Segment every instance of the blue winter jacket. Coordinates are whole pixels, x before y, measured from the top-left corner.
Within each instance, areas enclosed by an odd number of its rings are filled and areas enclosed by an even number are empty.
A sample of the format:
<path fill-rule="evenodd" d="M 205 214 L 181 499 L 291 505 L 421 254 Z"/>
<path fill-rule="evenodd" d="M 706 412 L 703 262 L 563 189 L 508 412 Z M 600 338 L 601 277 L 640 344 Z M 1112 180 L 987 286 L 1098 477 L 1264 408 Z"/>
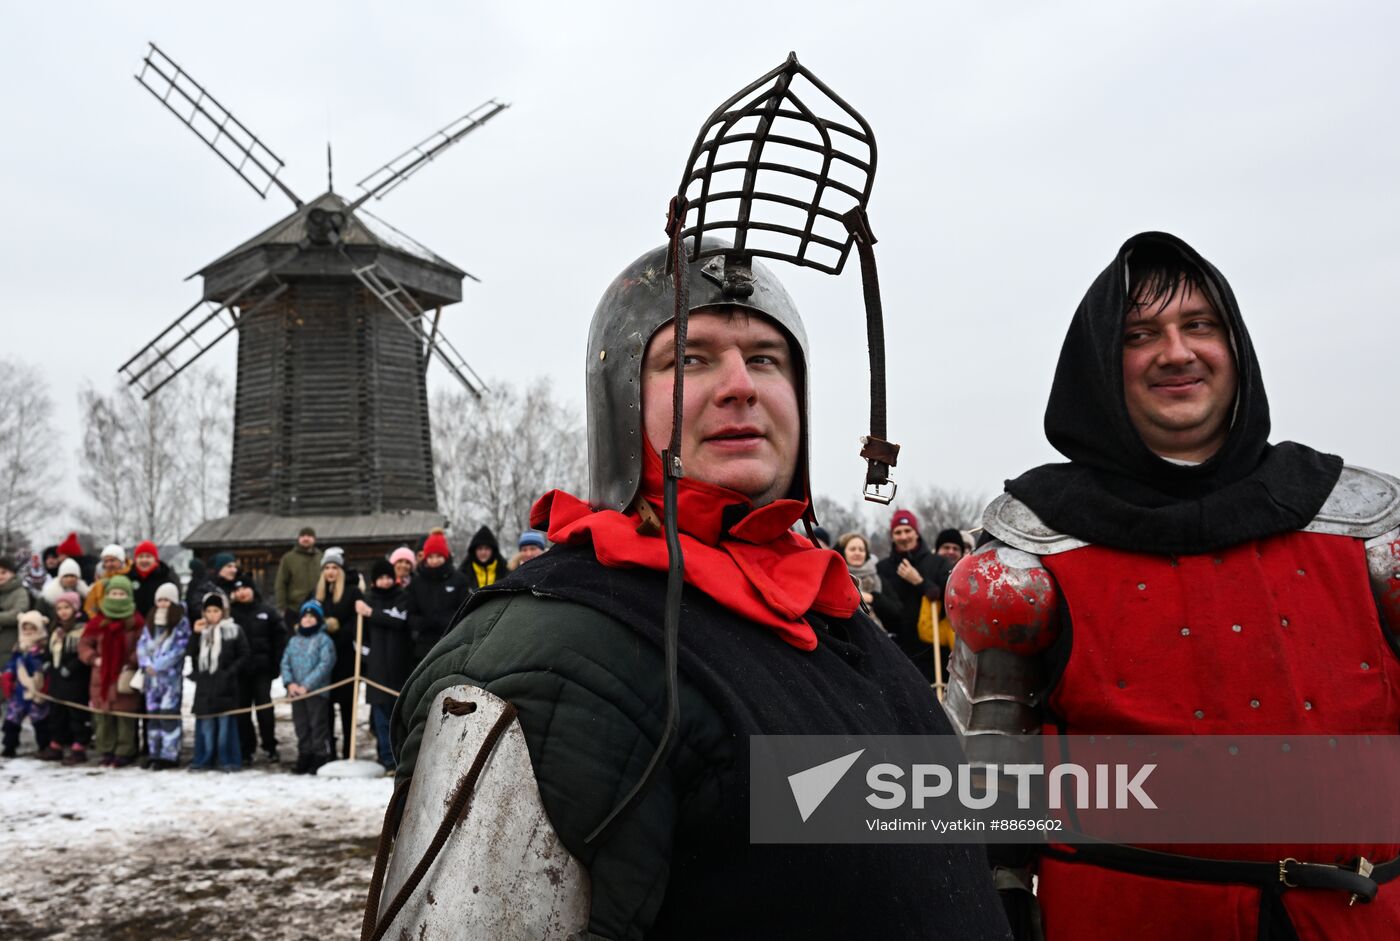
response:
<path fill-rule="evenodd" d="M 284 686 L 296 683 L 304 686 L 309 690 L 314 690 L 329 683 L 336 658 L 335 644 L 322 628 L 308 636 L 297 632 L 289 639 L 281 660 L 281 673 Z M 319 695 L 329 696 L 328 692 Z"/>

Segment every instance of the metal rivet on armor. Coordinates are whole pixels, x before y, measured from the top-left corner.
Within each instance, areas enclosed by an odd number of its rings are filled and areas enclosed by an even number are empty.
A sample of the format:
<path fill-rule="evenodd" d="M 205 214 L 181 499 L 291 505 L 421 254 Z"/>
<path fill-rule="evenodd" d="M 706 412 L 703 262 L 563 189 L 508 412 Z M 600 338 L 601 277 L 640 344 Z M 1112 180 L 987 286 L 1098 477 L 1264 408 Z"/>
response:
<path fill-rule="evenodd" d="M 1301 576 L 1305 575 L 1306 573 L 1304 569 L 1300 568 L 1298 569 L 1297 570 L 1297 574 Z"/>
<path fill-rule="evenodd" d="M 1314 705 L 1309 701 L 1305 700 L 1303 704 L 1305 710 L 1311 711 Z"/>
<path fill-rule="evenodd" d="M 606 359 L 606 350 L 600 350 L 599 359 L 601 361 Z"/>
<path fill-rule="evenodd" d="M 1180 631 L 1182 636 L 1190 636 L 1190 631 L 1189 627 L 1182 627 Z"/>
<path fill-rule="evenodd" d="M 1232 631 L 1236 633 L 1242 632 L 1242 626 L 1238 624 L 1234 624 L 1232 627 Z"/>
<path fill-rule="evenodd" d="M 1204 719 L 1205 715 L 1204 711 L 1199 709 L 1194 712 L 1194 717 L 1199 720 Z"/>
<path fill-rule="evenodd" d="M 1147 587 L 1145 583 L 1138 583 L 1137 587 L 1139 591 L 1140 590 L 1144 590 Z"/>
<path fill-rule="evenodd" d="M 1126 687 L 1126 681 L 1120 678 L 1117 682 L 1118 688 L 1122 689 Z"/>
<path fill-rule="evenodd" d="M 1281 620 L 1281 625 L 1285 628 L 1289 626 L 1289 620 L 1284 616 Z"/>
<path fill-rule="evenodd" d="M 1234 755 L 1238 755 L 1239 751 L 1238 746 L 1234 745 L 1229 745 L 1228 750 L 1229 754 Z"/>
<path fill-rule="evenodd" d="M 1257 699 L 1253 699 L 1249 702 L 1251 707 L 1256 709 L 1260 707 L 1260 701 Z"/>
<path fill-rule="evenodd" d="M 1363 671 L 1367 671 L 1371 668 L 1368 662 L 1362 662 L 1360 666 Z"/>

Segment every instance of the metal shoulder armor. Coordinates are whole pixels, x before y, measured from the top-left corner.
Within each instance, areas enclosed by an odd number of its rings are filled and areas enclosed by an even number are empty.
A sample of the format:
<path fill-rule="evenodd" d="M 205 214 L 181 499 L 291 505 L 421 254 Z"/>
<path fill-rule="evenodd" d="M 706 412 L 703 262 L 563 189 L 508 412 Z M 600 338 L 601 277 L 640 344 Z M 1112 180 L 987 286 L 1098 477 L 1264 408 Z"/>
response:
<path fill-rule="evenodd" d="M 1365 545 L 1371 589 L 1384 624 L 1393 637 L 1400 633 L 1400 527 L 1368 540 Z"/>
<path fill-rule="evenodd" d="M 1348 465 L 1344 467 L 1337 483 L 1311 523 L 1303 529 L 1307 532 L 1349 536 L 1370 540 L 1388 533 L 1400 526 L 1400 480 L 1372 470 Z"/>
<path fill-rule="evenodd" d="M 395 793 L 395 803 L 404 802 L 395 834 L 393 806 L 385 825 L 395 842 L 386 873 L 381 849 L 367 915 L 379 928 L 374 937 L 449 938 L 471 941 L 530 941 L 587 937 L 591 889 L 589 874 L 558 838 L 543 806 L 523 730 L 507 702 L 479 688 L 463 685 L 442 690 L 434 699 L 407 794 Z M 461 788 L 471 786 L 465 805 L 457 800 Z M 453 823 L 447 819 L 460 805 L 462 812 Z M 424 875 L 416 873 L 424 861 L 430 862 Z"/>
<path fill-rule="evenodd" d="M 961 561 L 950 576 L 945 596 L 949 619 L 959 639 L 950 660 L 950 683 L 944 708 L 962 739 L 970 761 L 997 761 L 997 738 L 1038 732 L 1041 725 L 1040 705 L 1046 681 L 1046 669 L 1042 654 L 1059 635 L 1059 595 L 1056 583 L 1038 556 L 994 539 Z"/>

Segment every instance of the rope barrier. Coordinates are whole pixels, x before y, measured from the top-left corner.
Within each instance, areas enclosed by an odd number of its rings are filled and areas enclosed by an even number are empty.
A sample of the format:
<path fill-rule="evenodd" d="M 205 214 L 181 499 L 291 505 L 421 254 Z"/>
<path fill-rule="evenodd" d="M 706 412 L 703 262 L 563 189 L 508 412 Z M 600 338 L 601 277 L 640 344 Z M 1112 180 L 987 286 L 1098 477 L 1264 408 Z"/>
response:
<path fill-rule="evenodd" d="M 189 714 L 190 719 L 207 719 L 248 714 L 316 696 L 356 681 L 356 677 L 351 676 L 298 696 L 288 696 L 272 700 L 267 703 L 209 714 Z M 40 700 L 61 705 L 97 715 L 107 715 L 125 718 L 150 719 L 161 719 L 168 720 L 174 716 L 170 713 L 152 713 L 97 709 L 87 705 L 51 696 L 46 693 L 36 693 Z M 361 676 L 360 681 L 396 697 L 401 693 Z"/>

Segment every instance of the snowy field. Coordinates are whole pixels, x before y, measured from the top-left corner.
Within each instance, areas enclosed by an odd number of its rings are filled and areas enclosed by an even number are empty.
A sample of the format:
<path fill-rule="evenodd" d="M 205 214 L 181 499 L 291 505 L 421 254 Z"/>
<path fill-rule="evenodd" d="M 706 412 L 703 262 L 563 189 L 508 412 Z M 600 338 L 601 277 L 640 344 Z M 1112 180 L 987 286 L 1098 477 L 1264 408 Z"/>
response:
<path fill-rule="evenodd" d="M 357 939 L 377 840 L 393 779 L 339 780 L 289 774 L 296 744 L 284 707 L 278 707 L 278 735 L 285 764 L 262 764 L 237 773 L 187 772 L 192 723 L 186 722 L 185 751 L 180 770 L 98 769 L 94 762 L 71 769 L 32 758 L 34 743 L 26 724 L 18 758 L 0 761 L 0 814 L 6 822 L 5 894 L 0 899 L 0 921 L 6 937 L 27 939 L 141 941 L 318 939 Z M 362 725 L 357 743 L 361 756 L 373 757 L 373 742 Z"/>

